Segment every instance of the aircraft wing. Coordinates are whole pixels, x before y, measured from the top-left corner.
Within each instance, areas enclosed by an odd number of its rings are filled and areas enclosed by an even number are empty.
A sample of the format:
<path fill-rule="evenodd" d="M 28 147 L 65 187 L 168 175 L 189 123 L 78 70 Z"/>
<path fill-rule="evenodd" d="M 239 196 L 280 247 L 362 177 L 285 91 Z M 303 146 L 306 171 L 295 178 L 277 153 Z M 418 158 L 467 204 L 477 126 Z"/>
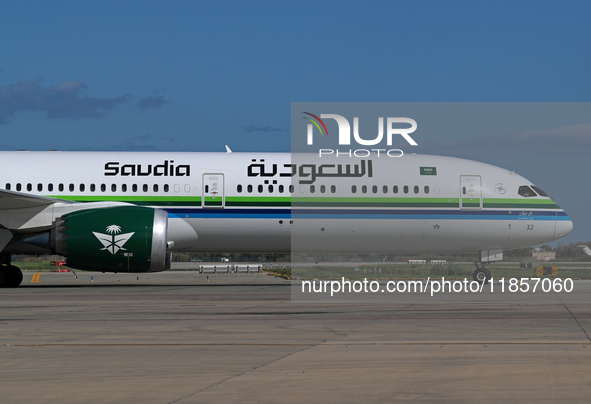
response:
<path fill-rule="evenodd" d="M 48 206 L 55 203 L 74 203 L 70 201 L 54 198 L 34 195 L 0 189 L 0 210 L 4 210 L 28 208 L 41 207 Z"/>
<path fill-rule="evenodd" d="M 34 212 L 24 214 L 16 212 L 22 212 L 21 209 L 31 209 L 36 210 L 44 208 L 58 202 L 71 203 L 70 201 L 66 201 L 59 199 L 33 195 L 16 192 L 0 189 L 0 251 L 12 240 L 13 234 L 6 222 L 6 217 L 14 217 L 20 215 L 16 222 L 26 222 L 28 215 L 34 216 Z M 10 212 L 14 210 L 15 212 Z"/>

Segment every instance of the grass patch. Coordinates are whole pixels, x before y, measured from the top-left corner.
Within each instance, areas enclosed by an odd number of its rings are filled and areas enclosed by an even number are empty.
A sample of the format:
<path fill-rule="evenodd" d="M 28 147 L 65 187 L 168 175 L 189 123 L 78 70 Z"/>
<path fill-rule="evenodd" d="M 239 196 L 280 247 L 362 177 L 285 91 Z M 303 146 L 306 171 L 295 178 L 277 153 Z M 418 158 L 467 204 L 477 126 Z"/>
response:
<path fill-rule="evenodd" d="M 71 267 L 63 266 L 59 266 L 51 265 L 51 261 L 41 261 L 37 262 L 33 261 L 24 261 L 18 262 L 20 261 L 13 260 L 11 264 L 16 266 L 22 270 L 32 270 L 44 272 L 48 272 L 55 271 L 58 269 L 68 269 Z"/>

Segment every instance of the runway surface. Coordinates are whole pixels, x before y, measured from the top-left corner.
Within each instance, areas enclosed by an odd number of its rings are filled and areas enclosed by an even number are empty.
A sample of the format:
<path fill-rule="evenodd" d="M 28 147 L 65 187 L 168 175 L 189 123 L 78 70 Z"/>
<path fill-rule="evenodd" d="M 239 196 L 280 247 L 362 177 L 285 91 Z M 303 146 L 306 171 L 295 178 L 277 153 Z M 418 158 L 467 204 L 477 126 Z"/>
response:
<path fill-rule="evenodd" d="M 0 402 L 15 403 L 112 403 L 129 402 L 156 403 L 351 403 L 432 402 L 590 402 L 591 396 L 591 281 L 574 281 L 578 294 L 547 293 L 543 300 L 507 299 L 501 294 L 484 302 L 445 302 L 425 298 L 413 302 L 381 304 L 291 303 L 290 282 L 260 274 L 237 274 L 209 276 L 186 272 L 132 275 L 79 273 L 77 281 L 72 273 L 28 273 L 19 289 L 0 289 Z"/>

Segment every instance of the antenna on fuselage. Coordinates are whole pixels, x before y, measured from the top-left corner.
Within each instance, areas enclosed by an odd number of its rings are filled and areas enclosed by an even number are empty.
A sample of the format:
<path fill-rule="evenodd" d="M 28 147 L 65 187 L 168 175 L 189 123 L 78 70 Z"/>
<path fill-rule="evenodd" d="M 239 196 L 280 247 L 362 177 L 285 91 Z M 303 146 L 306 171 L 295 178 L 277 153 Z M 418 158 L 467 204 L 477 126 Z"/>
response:
<path fill-rule="evenodd" d="M 227 144 L 226 146 L 225 144 L 226 152 L 227 154 L 232 153 L 232 151 Z"/>

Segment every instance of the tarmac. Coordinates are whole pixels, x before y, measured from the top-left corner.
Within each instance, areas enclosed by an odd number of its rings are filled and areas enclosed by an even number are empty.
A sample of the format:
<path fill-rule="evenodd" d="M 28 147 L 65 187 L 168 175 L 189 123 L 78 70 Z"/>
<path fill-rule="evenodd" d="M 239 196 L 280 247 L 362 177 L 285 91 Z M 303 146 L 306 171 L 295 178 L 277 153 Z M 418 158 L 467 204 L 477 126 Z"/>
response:
<path fill-rule="evenodd" d="M 499 402 L 591 402 L 591 281 L 574 281 L 574 293 L 546 293 L 531 301 L 524 297 L 516 299 L 498 292 L 482 301 L 456 298 L 447 302 L 426 296 L 401 303 L 313 303 L 291 300 L 291 282 L 264 274 L 200 274 L 193 272 L 142 274 L 56 273 L 26 272 L 22 286 L 15 289 L 0 289 L 0 403 L 112 403 L 131 402 L 154 403 L 353 403 L 432 402 L 450 403 Z"/>

